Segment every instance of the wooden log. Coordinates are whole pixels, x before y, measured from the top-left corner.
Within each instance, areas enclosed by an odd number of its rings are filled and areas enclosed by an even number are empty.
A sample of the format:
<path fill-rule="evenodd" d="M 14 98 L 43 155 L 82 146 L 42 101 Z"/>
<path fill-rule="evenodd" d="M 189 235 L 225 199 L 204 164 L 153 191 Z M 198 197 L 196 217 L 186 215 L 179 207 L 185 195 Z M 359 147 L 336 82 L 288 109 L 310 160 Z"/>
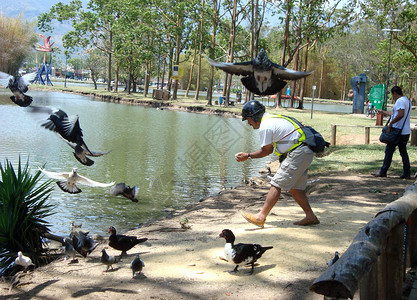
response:
<path fill-rule="evenodd" d="M 362 228 L 354 239 L 349 247 L 336 263 L 331 266 L 316 279 L 311 286 L 310 290 L 329 297 L 337 297 L 352 298 L 357 290 L 363 275 L 368 273 L 377 261 L 378 256 L 382 253 L 386 243 L 387 237 L 392 230 L 400 224 L 403 224 L 410 214 L 417 209 L 417 195 L 414 189 L 407 191 L 401 198 L 389 204 L 377 214 L 375 218 Z M 386 284 L 384 289 L 391 289 Z M 402 264 L 396 267 L 402 269 Z M 386 283 L 391 285 L 391 281 Z M 382 270 L 378 270 L 380 274 Z"/>

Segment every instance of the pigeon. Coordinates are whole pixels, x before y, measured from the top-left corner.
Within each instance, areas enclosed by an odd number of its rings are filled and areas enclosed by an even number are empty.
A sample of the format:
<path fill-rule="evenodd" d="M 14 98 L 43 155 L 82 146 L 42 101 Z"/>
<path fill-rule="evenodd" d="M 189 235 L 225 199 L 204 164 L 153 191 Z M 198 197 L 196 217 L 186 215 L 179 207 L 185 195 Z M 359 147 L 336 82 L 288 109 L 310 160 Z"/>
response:
<path fill-rule="evenodd" d="M 19 251 L 18 254 L 17 258 L 15 260 L 15 264 L 18 265 L 22 266 L 24 268 L 24 272 L 30 266 L 34 266 L 31 259 L 28 257 L 23 255 L 21 251 Z"/>
<path fill-rule="evenodd" d="M 65 238 L 63 244 L 64 245 L 63 248 L 65 255 L 66 253 L 66 258 L 65 258 L 66 260 L 68 256 L 72 256 L 72 258 L 71 262 L 75 262 L 76 261 L 75 258 L 77 252 L 76 251 L 73 246 L 72 242 L 69 238 Z"/>
<path fill-rule="evenodd" d="M 254 268 L 254 264 L 263 254 L 266 250 L 274 248 L 272 246 L 264 247 L 258 244 L 247 244 L 239 243 L 234 245 L 235 237 L 232 231 L 228 229 L 224 229 L 219 235 L 218 238 L 225 238 L 226 242 L 224 249 L 225 255 L 226 260 L 235 262 L 236 266 L 231 272 L 237 272 L 239 264 L 251 265 L 251 269 L 250 274 L 253 274 Z"/>
<path fill-rule="evenodd" d="M 33 101 L 32 97 L 24 94 L 28 91 L 28 86 L 35 78 L 37 73 L 35 72 L 26 74 L 22 76 L 18 75 L 17 76 L 13 76 L 3 72 L 0 72 L 0 85 L 6 88 L 9 88 L 13 94 L 10 98 L 14 103 L 22 107 L 26 107 L 30 105 Z"/>
<path fill-rule="evenodd" d="M 134 236 L 128 236 L 124 235 L 116 234 L 116 229 L 112 226 L 107 230 L 111 234 L 109 238 L 109 246 L 117 250 L 118 250 L 122 251 L 121 256 L 126 255 L 127 255 L 127 251 L 134 247 L 136 245 L 140 243 L 142 243 L 148 240 L 147 238 L 138 238 Z"/>
<path fill-rule="evenodd" d="M 130 267 L 132 270 L 132 279 L 136 278 L 135 277 L 135 273 L 139 272 L 138 273 L 140 274 L 142 270 L 145 266 L 142 260 L 140 259 L 139 254 L 136 254 L 136 255 L 135 259 L 131 262 Z"/>
<path fill-rule="evenodd" d="M 87 148 L 83 148 L 86 147 L 86 145 L 84 141 L 83 144 L 84 146 L 69 142 L 66 140 L 64 140 L 70 147 L 74 149 L 73 155 L 81 164 L 85 165 L 90 166 L 94 164 L 94 161 L 87 157 L 88 156 L 98 157 L 109 153 L 111 151 L 103 152 L 94 152 Z"/>
<path fill-rule="evenodd" d="M 81 164 L 89 166 L 93 165 L 94 161 L 88 158 L 86 155 L 96 157 L 101 156 L 110 152 L 94 152 L 89 149 L 83 139 L 83 134 L 80 125 L 78 115 L 73 116 L 69 116 L 63 110 L 51 107 L 37 106 L 31 106 L 30 111 L 34 113 L 43 113 L 48 115 L 47 120 L 42 123 L 41 126 L 55 132 L 59 135 L 66 141 L 68 145 L 74 149 L 74 156 Z"/>
<path fill-rule="evenodd" d="M 339 253 L 337 250 L 335 253 L 335 256 L 327 263 L 328 267 L 332 266 L 339 258 Z"/>
<path fill-rule="evenodd" d="M 225 63 L 217 62 L 209 58 L 207 58 L 211 65 L 231 74 L 244 76 L 241 80 L 242 84 L 250 91 L 255 94 L 264 96 L 265 95 L 270 95 L 277 94 L 287 84 L 285 80 L 294 80 L 303 78 L 311 74 L 313 72 L 303 72 L 291 70 L 270 61 L 267 56 L 265 50 L 261 49 L 257 57 L 252 61 L 233 63 Z"/>
<path fill-rule="evenodd" d="M 106 273 L 109 269 L 110 266 L 111 270 L 113 270 L 113 269 L 112 265 L 115 264 L 120 261 L 120 258 L 115 256 L 109 256 L 106 251 L 105 249 L 102 249 L 101 263 L 107 265 Z"/>
<path fill-rule="evenodd" d="M 86 254 L 86 255 L 91 253 L 98 245 L 91 237 L 88 237 L 88 235 L 86 233 L 80 232 L 78 238 L 79 239 L 78 244 L 78 248 L 82 250 L 82 252 Z"/>
<path fill-rule="evenodd" d="M 79 253 L 79 254 L 85 258 L 87 257 L 87 255 L 86 251 L 85 251 L 80 247 L 79 246 L 79 240 L 77 236 L 75 235 L 73 235 L 72 240 L 72 244 L 75 251 Z"/>
<path fill-rule="evenodd" d="M 65 192 L 69 193 L 74 194 L 82 192 L 82 190 L 75 184 L 81 184 L 94 187 L 107 187 L 111 186 L 115 184 L 115 182 L 107 183 L 102 183 L 94 181 L 86 177 L 79 175 L 76 168 L 73 168 L 71 172 L 52 172 L 39 168 L 39 170 L 49 177 L 53 179 L 57 179 L 57 185 Z"/>
<path fill-rule="evenodd" d="M 139 187 L 136 185 L 132 187 L 129 186 L 124 183 L 119 183 L 110 188 L 110 194 L 114 196 L 116 196 L 121 195 L 134 202 L 138 202 L 137 196 L 139 191 Z"/>

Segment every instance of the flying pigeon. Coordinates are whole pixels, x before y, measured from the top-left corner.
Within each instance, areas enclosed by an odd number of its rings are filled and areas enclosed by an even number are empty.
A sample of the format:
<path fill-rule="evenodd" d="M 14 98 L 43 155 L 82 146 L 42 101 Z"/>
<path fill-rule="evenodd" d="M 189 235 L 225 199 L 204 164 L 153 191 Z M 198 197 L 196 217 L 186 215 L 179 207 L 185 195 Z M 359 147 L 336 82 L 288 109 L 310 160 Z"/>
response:
<path fill-rule="evenodd" d="M 329 267 L 333 265 L 339 258 L 339 253 L 337 250 L 335 253 L 335 256 L 330 260 L 329 261 L 327 264 Z"/>
<path fill-rule="evenodd" d="M 231 74 L 245 76 L 240 80 L 246 88 L 253 93 L 259 95 L 272 95 L 277 93 L 284 88 L 287 83 L 283 80 L 294 80 L 303 78 L 311 74 L 313 72 L 303 72 L 291 70 L 270 61 L 267 56 L 265 50 L 261 49 L 257 57 L 252 61 L 233 63 L 225 63 L 217 62 L 209 58 L 207 59 L 211 65 Z"/>
<path fill-rule="evenodd" d="M 41 126 L 55 132 L 63 138 L 71 148 L 75 149 L 74 156 L 78 161 L 84 165 L 90 166 L 94 164 L 93 160 L 89 159 L 86 155 L 95 157 L 110 153 L 108 152 L 94 152 L 89 149 L 83 139 L 83 134 L 80 125 L 78 115 L 73 116 L 69 116 L 63 110 L 51 107 L 35 106 L 30 106 L 31 112 L 38 113 L 42 113 L 48 115 L 47 120 L 42 123 Z"/>
<path fill-rule="evenodd" d="M 130 267 L 132 271 L 132 279 L 136 278 L 135 277 L 135 273 L 139 272 L 138 273 L 140 274 L 142 270 L 145 265 L 141 259 L 140 260 L 139 254 L 136 254 L 136 255 L 135 259 L 131 262 Z"/>
<path fill-rule="evenodd" d="M 94 152 L 90 150 L 87 148 L 85 143 L 83 142 L 84 146 L 76 144 L 69 142 L 66 140 L 64 140 L 70 147 L 74 149 L 74 153 L 73 154 L 76 159 L 81 163 L 84 165 L 90 166 L 94 164 L 94 161 L 88 158 L 87 156 L 98 157 L 109 153 L 111 151 L 105 152 Z M 85 146 L 86 148 L 83 147 Z"/>
<path fill-rule="evenodd" d="M 23 255 L 21 251 L 19 251 L 18 254 L 17 258 L 15 260 L 15 264 L 18 265 L 22 266 L 24 269 L 24 271 L 30 266 L 34 265 L 29 257 Z"/>
<path fill-rule="evenodd" d="M 113 270 L 113 269 L 112 265 L 120 261 L 120 258 L 115 256 L 109 256 L 106 251 L 105 249 L 102 249 L 101 263 L 107 265 L 106 273 L 109 269 L 110 266 L 111 270 Z"/>
<path fill-rule="evenodd" d="M 219 235 L 218 238 L 225 238 L 226 242 L 224 249 L 225 255 L 226 260 L 235 262 L 236 266 L 231 272 L 237 272 L 239 264 L 251 265 L 251 269 L 250 274 L 253 274 L 254 268 L 254 264 L 263 254 L 266 250 L 274 248 L 272 246 L 264 247 L 258 244 L 247 244 L 239 243 L 234 245 L 235 237 L 232 231 L 228 229 L 224 229 Z"/>
<path fill-rule="evenodd" d="M 17 76 L 13 76 L 3 72 L 0 72 L 0 85 L 6 88 L 9 88 L 13 94 L 10 98 L 14 103 L 22 107 L 26 107 L 30 105 L 33 101 L 32 97 L 24 94 L 28 91 L 28 86 L 35 78 L 37 73 L 35 72 L 26 74 L 22 76 L 18 75 Z"/>
<path fill-rule="evenodd" d="M 118 234 L 116 234 L 116 230 L 112 225 L 108 230 L 108 232 L 112 234 L 109 237 L 109 246 L 117 250 L 118 250 L 122 251 L 121 256 L 126 255 L 127 255 L 127 251 L 134 247 L 136 245 L 140 243 L 142 243 L 148 240 L 147 238 L 139 238 L 139 239 L 135 236 L 129 236 Z"/>
<path fill-rule="evenodd" d="M 94 181 L 86 177 L 79 175 L 76 168 L 73 168 L 71 172 L 52 172 L 39 168 L 39 170 L 49 177 L 53 179 L 60 180 L 56 183 L 63 191 L 68 193 L 75 194 L 83 191 L 79 188 L 78 188 L 76 184 L 81 184 L 94 187 L 107 187 L 111 186 L 115 184 L 115 182 L 107 183 L 102 183 Z"/>
<path fill-rule="evenodd" d="M 121 195 L 134 202 L 138 202 L 137 196 L 139 191 L 139 187 L 136 185 L 132 187 L 129 186 L 124 183 L 119 183 L 110 188 L 110 194 L 114 196 L 116 196 Z"/>

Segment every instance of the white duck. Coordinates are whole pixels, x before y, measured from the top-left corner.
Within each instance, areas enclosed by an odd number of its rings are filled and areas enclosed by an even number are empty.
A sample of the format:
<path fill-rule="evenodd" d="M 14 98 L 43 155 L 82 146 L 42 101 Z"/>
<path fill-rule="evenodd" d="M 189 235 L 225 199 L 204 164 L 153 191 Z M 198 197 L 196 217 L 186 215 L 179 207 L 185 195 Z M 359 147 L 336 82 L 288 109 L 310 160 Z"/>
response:
<path fill-rule="evenodd" d="M 74 194 L 82 192 L 81 188 L 78 188 L 76 184 L 81 184 L 94 187 L 107 187 L 111 186 L 115 184 L 115 182 L 107 183 L 102 183 L 94 181 L 86 177 L 79 175 L 76 168 L 73 168 L 71 172 L 52 172 L 39 168 L 39 170 L 49 177 L 53 179 L 60 180 L 56 183 L 63 191 Z"/>

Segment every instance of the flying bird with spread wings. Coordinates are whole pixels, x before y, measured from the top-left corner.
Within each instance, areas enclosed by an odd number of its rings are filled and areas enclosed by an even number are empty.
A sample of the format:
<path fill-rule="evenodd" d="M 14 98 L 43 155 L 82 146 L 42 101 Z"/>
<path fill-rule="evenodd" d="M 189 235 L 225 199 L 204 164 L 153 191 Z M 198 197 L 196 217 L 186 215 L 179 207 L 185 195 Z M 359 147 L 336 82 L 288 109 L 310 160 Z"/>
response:
<path fill-rule="evenodd" d="M 116 182 L 106 183 L 102 183 L 94 181 L 86 177 L 79 175 L 76 168 L 73 168 L 71 172 L 52 172 L 39 168 L 39 170 L 49 177 L 53 179 L 59 180 L 57 184 L 63 191 L 68 193 L 75 194 L 83 191 L 76 185 L 81 184 L 94 187 L 108 187 L 113 186 Z"/>
<path fill-rule="evenodd" d="M 14 76 L 0 71 L 0 85 L 6 88 L 9 88 L 13 94 L 10 98 L 14 103 L 22 107 L 27 107 L 32 103 L 33 99 L 32 97 L 25 94 L 28 90 L 28 87 L 36 77 L 36 72 L 29 73 L 22 76 L 18 75 Z"/>
<path fill-rule="evenodd" d="M 261 49 L 257 57 L 252 61 L 232 63 L 224 63 L 215 61 L 209 58 L 207 58 L 210 64 L 230 74 L 244 76 L 241 80 L 242 84 L 251 92 L 258 95 L 272 95 L 277 93 L 284 88 L 287 83 L 285 80 L 295 80 L 303 78 L 314 72 L 302 72 L 288 69 L 269 60 L 264 49 Z"/>

